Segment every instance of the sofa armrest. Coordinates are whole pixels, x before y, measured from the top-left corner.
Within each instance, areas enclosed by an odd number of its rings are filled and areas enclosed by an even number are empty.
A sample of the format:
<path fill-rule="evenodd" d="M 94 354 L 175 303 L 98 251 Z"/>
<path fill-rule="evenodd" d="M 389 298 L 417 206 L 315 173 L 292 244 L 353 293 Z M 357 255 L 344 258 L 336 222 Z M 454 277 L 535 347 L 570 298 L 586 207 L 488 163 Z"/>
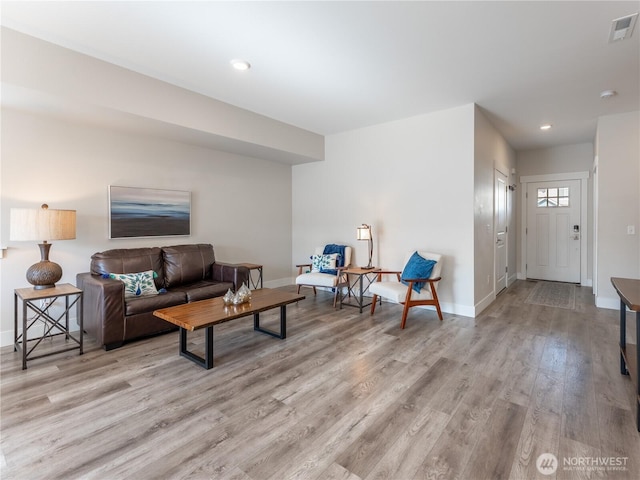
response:
<path fill-rule="evenodd" d="M 124 283 L 117 280 L 106 278 L 86 272 L 77 274 L 76 279 L 78 288 L 83 289 L 83 318 L 85 331 L 94 336 L 97 342 L 107 350 L 121 345 L 124 340 L 125 326 Z"/>
<path fill-rule="evenodd" d="M 232 282 L 236 291 L 244 283 L 249 287 L 249 269 L 245 266 L 220 262 L 215 262 L 212 266 L 212 281 Z"/>

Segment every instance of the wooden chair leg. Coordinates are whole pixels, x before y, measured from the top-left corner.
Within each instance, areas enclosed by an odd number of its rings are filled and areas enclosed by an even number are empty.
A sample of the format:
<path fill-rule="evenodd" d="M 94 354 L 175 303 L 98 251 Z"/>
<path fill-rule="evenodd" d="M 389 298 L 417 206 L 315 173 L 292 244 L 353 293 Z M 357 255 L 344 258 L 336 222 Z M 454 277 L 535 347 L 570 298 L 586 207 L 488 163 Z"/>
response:
<path fill-rule="evenodd" d="M 300 294 L 300 291 L 301 285 L 298 285 L 297 290 L 297 294 Z"/>
<path fill-rule="evenodd" d="M 314 295 L 316 295 L 317 294 L 315 285 L 313 288 Z"/>
<path fill-rule="evenodd" d="M 440 319 L 441 322 L 443 319 L 442 313 L 440 308 L 439 301 L 435 287 L 432 283 L 431 286 L 431 290 L 433 299 L 435 303 L 435 305 L 439 319 Z"/>
<path fill-rule="evenodd" d="M 370 313 L 372 315 L 374 314 L 377 301 L 378 296 L 375 293 L 372 298 L 372 301 Z"/>
<path fill-rule="evenodd" d="M 403 313 L 401 323 L 401 329 L 404 329 L 405 327 L 407 317 L 410 306 L 409 302 L 405 302 L 403 310 Z"/>
<path fill-rule="evenodd" d="M 413 281 L 409 281 L 409 286 L 408 284 L 405 300 L 403 303 L 404 307 L 403 309 L 403 313 L 401 323 L 401 329 L 405 329 L 406 320 L 410 306 L 411 306 L 411 296 L 414 283 Z"/>

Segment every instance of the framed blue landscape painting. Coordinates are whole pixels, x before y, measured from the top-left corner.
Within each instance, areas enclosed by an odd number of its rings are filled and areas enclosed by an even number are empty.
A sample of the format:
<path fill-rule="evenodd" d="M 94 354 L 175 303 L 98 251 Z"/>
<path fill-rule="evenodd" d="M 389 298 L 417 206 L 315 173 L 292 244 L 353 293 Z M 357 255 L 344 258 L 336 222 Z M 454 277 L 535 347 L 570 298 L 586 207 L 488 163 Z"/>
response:
<path fill-rule="evenodd" d="M 109 186 L 109 239 L 140 237 L 173 236 L 190 236 L 191 194 L 187 191 L 166 190 L 131 187 Z"/>

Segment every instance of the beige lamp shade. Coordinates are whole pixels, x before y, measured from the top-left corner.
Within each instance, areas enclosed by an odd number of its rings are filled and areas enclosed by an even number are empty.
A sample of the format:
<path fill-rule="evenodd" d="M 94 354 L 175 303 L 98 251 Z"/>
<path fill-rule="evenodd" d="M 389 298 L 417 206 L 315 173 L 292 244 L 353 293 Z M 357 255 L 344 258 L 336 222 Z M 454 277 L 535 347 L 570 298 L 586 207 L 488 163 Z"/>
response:
<path fill-rule="evenodd" d="M 64 210 L 48 209 L 44 204 L 42 209 L 12 208 L 10 212 L 10 240 L 15 241 L 36 241 L 67 240 L 76 238 L 76 210 Z"/>
<path fill-rule="evenodd" d="M 26 280 L 33 285 L 35 289 L 43 289 L 55 287 L 55 283 L 62 278 L 62 268 L 56 263 L 49 260 L 49 252 L 51 247 L 50 240 L 68 240 L 76 238 L 76 210 L 58 210 L 48 209 L 48 205 L 43 204 L 41 209 L 12 208 L 10 212 L 10 241 L 38 241 L 41 255 L 41 261 L 31 266 L 26 273 Z"/>
<path fill-rule="evenodd" d="M 357 227 L 357 240 L 369 240 L 372 238 L 371 235 L 371 227 L 368 225 L 364 224 L 361 226 Z"/>

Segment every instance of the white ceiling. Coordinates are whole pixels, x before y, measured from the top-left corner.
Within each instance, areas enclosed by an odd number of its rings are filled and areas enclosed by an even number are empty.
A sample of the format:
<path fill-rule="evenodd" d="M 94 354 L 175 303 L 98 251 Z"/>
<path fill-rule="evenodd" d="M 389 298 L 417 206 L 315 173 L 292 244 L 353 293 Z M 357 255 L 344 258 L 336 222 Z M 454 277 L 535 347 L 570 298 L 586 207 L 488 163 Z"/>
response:
<path fill-rule="evenodd" d="M 401 2 L 397 1 L 199 2 L 1 2 L 1 24 L 22 32 L 308 130 L 325 135 L 475 102 L 482 108 L 511 145 L 518 150 L 593 141 L 597 116 L 640 110 L 640 25 L 629 40 L 607 43 L 612 20 L 640 11 L 640 1 L 532 2 Z M 228 62 L 233 58 L 244 58 L 253 65 L 247 73 L 233 70 Z M 602 101 L 599 93 L 613 88 L 619 95 Z M 547 121 L 555 126 L 551 131 L 541 132 L 538 127 Z"/>

